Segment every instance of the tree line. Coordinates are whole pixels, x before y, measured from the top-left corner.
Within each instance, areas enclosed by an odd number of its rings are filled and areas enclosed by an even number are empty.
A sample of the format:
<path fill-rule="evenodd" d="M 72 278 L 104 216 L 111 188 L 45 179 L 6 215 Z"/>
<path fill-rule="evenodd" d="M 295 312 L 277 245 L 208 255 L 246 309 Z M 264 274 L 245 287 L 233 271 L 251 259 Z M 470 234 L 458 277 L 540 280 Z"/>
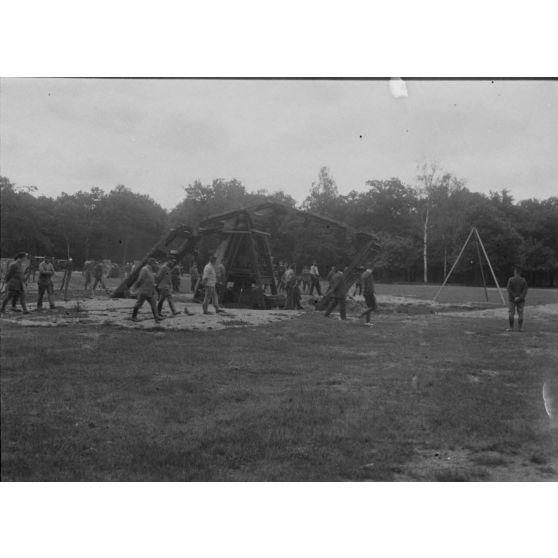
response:
<path fill-rule="evenodd" d="M 299 209 L 327 216 L 378 236 L 383 248 L 376 256 L 375 273 L 380 281 L 441 282 L 451 267 L 472 227 L 477 227 L 499 281 L 504 281 L 511 273 L 513 265 L 521 265 L 530 285 L 554 286 L 558 269 L 558 197 L 515 201 L 506 190 L 484 194 L 471 192 L 462 180 L 432 164 L 425 164 L 420 167 L 415 187 L 405 184 L 397 178 L 367 181 L 363 190 L 340 195 L 336 183 L 327 167 L 322 168 Z M 271 193 L 265 190 L 249 192 L 239 180 L 215 179 L 210 185 L 197 181 L 184 188 L 184 198 L 169 212 L 147 195 L 138 194 L 121 184 L 109 192 L 97 188 L 52 198 L 40 195 L 35 188 L 18 186 L 5 177 L 0 177 L 1 213 L 0 255 L 6 259 L 22 249 L 34 255 L 51 255 L 58 259 L 73 258 L 77 268 L 89 259 L 109 259 L 120 264 L 140 259 L 167 229 L 180 224 L 195 226 L 211 215 L 267 201 L 276 201 L 294 208 L 298 205 L 291 196 L 282 191 Z M 356 251 L 355 240 L 341 230 L 307 222 L 293 216 L 274 224 L 271 248 L 276 260 L 295 262 L 301 267 L 315 260 L 324 272 L 331 266 L 347 264 Z M 473 241 L 466 249 L 452 276 L 452 281 L 467 284 L 480 284 L 482 274 L 478 248 Z M 200 249 L 202 258 L 214 247 L 202 243 Z"/>

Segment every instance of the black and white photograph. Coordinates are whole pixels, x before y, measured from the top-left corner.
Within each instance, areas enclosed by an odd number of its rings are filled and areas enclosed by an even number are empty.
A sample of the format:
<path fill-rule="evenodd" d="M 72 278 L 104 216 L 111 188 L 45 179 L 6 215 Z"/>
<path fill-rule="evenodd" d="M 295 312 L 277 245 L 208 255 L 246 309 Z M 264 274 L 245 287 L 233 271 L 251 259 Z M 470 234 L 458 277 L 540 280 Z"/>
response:
<path fill-rule="evenodd" d="M 4 10 L 0 70 L 0 519 L 4 556 L 370 556 L 527 556 L 552 552 L 558 458 L 558 80 L 553 77 L 551 17 L 510 4 L 505 14 L 477 3 L 451 8 L 443 3 L 378 5 L 289 2 L 265 8 L 256 2 L 185 4 L 179 9 L 164 0 L 158 5 L 105 3 L 78 8 L 68 3 L 18 5 Z"/>
<path fill-rule="evenodd" d="M 558 82 L 548 80 L 328 79 L 42 79 L 2 79 L 2 480 L 23 481 L 557 481 L 558 212 L 557 177 Z"/>

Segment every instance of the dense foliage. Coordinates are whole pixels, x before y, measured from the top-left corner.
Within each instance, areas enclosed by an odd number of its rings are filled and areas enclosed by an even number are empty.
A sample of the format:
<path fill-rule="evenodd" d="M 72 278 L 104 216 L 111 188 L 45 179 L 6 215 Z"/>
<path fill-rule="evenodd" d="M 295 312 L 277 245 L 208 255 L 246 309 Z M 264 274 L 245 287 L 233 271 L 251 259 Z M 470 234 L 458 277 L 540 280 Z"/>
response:
<path fill-rule="evenodd" d="M 166 230 L 168 217 L 164 209 L 147 196 L 136 194 L 120 184 L 108 194 L 98 188 L 93 188 L 88 192 L 80 191 L 72 195 L 64 194 L 54 199 L 41 196 L 36 198 L 27 189 L 18 187 L 5 178 L 0 177 L 1 197 L 1 228 L 0 247 L 2 257 L 12 257 L 15 252 L 23 250 L 38 256 L 51 255 L 58 259 L 73 258 L 78 265 L 89 259 L 109 259 L 120 263 L 143 257 L 144 253 Z"/>
<path fill-rule="evenodd" d="M 506 190 L 486 195 L 469 191 L 464 182 L 432 165 L 420 168 L 417 187 L 408 186 L 397 179 L 367 181 L 364 190 L 341 195 L 327 168 L 323 167 L 300 208 L 345 222 L 351 226 L 378 234 L 384 248 L 376 262 L 376 275 L 383 281 L 417 281 L 440 282 L 449 271 L 472 227 L 477 227 L 499 281 L 505 280 L 514 264 L 521 264 L 531 285 L 554 286 L 558 269 L 558 196 L 543 200 L 531 199 L 515 202 Z M 17 186 L 1 176 L 1 257 L 11 257 L 21 249 L 36 255 L 50 254 L 61 259 L 71 256 L 79 264 L 90 258 L 111 259 L 118 263 L 139 259 L 169 227 L 184 223 L 194 226 L 210 215 L 271 200 L 295 207 L 295 199 L 281 191 L 272 194 L 264 190 L 249 193 L 239 180 L 216 179 L 209 186 L 197 181 L 185 188 L 185 198 L 169 213 L 148 196 L 136 194 L 121 184 L 108 193 L 96 188 L 71 194 L 63 194 L 54 199 L 36 195 L 34 189 Z M 351 237 L 335 229 L 289 217 L 273 232 L 272 249 L 276 260 L 294 261 L 300 266 L 310 264 L 315 258 L 324 273 L 331 265 L 342 265 L 348 262 L 356 249 Z M 454 272 L 454 282 L 478 284 L 481 280 L 480 247 L 470 242 Z M 489 270 L 485 263 L 483 271 L 488 278 Z"/>

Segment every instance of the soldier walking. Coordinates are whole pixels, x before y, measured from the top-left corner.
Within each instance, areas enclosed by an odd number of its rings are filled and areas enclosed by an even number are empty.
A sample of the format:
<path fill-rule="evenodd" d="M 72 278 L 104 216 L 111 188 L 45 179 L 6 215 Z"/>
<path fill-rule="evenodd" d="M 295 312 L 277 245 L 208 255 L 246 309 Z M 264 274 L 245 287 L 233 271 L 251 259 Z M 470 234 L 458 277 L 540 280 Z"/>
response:
<path fill-rule="evenodd" d="M 159 299 L 157 307 L 158 313 L 161 316 L 164 302 L 167 301 L 173 316 L 178 314 L 174 304 L 171 290 L 173 270 L 178 262 L 174 256 L 170 256 L 165 264 L 160 269 L 156 281 L 159 294 Z"/>
<path fill-rule="evenodd" d="M 133 289 L 137 294 L 137 301 L 133 308 L 132 321 L 136 322 L 139 321 L 137 317 L 138 312 L 146 300 L 149 303 L 155 320 L 157 323 L 163 320 L 164 318 L 160 316 L 157 310 L 155 299 L 155 277 L 154 272 L 156 265 L 156 261 L 152 258 L 150 258 L 140 271 L 138 278 L 133 288 Z"/>
<path fill-rule="evenodd" d="M 347 292 L 347 288 L 344 273 L 339 269 L 331 278 L 331 288 L 329 291 L 331 298 L 329 305 L 324 315 L 328 317 L 338 304 L 339 306 L 340 318 L 346 321 L 346 306 L 345 301 Z"/>
<path fill-rule="evenodd" d="M 27 257 L 27 253 L 21 252 L 14 257 L 14 261 L 10 263 L 5 277 L 6 289 L 6 294 L 4 298 L 0 312 L 4 314 L 8 302 L 12 301 L 12 309 L 18 311 L 16 308 L 16 303 L 19 298 L 24 314 L 29 314 L 25 301 L 24 268 L 24 262 Z"/>

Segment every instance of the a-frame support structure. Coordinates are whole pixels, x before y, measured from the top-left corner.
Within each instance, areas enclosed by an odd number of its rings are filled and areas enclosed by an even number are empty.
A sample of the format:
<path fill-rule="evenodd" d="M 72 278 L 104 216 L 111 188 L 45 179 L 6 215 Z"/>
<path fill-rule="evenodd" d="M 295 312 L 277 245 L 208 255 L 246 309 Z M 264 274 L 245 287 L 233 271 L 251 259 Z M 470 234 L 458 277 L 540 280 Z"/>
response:
<path fill-rule="evenodd" d="M 504 297 L 493 269 L 491 263 L 481 239 L 480 235 L 476 227 L 473 227 L 470 232 L 459 254 L 440 288 L 434 297 L 433 300 L 435 303 L 442 290 L 448 281 L 451 275 L 458 263 L 466 247 L 473 236 L 475 237 L 477 251 L 486 299 L 488 302 L 488 295 L 486 287 L 486 282 L 479 248 L 479 244 L 485 257 L 499 293 L 503 304 L 506 305 Z"/>

